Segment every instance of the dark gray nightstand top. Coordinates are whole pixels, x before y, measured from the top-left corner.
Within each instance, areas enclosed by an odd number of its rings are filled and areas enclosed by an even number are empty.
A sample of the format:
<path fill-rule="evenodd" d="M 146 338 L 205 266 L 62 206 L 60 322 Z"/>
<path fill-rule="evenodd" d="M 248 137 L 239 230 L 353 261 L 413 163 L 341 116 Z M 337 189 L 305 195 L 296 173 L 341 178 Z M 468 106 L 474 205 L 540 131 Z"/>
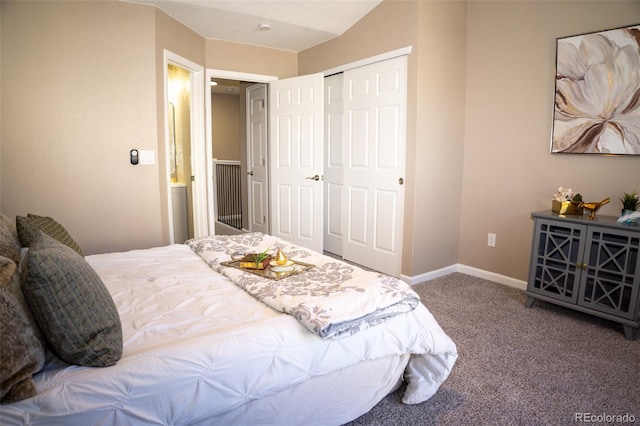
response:
<path fill-rule="evenodd" d="M 597 214 L 594 219 L 589 219 L 588 214 L 581 215 L 562 215 L 555 213 L 550 210 L 545 211 L 535 212 L 531 213 L 532 218 L 537 218 L 559 220 L 571 223 L 586 225 L 594 225 L 635 232 L 640 232 L 640 226 L 619 224 L 617 222 L 618 217 L 601 215 Z"/>

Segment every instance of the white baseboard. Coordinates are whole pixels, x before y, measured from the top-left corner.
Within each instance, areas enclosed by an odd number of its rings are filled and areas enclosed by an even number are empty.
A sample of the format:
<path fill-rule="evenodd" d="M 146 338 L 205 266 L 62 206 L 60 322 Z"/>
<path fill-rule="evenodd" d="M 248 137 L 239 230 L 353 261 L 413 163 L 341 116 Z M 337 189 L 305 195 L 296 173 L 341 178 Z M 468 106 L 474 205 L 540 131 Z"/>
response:
<path fill-rule="evenodd" d="M 499 283 L 505 285 L 523 290 L 526 290 L 527 286 L 527 282 L 522 280 L 517 279 L 485 270 L 483 270 L 465 265 L 457 264 L 458 268 L 457 272 L 459 272 L 478 277 L 484 279 Z"/>
<path fill-rule="evenodd" d="M 421 283 L 435 279 L 452 273 L 457 272 L 457 265 L 452 265 L 447 267 L 425 273 L 415 276 L 409 276 L 401 275 L 401 279 L 411 285 L 415 285 Z"/>
<path fill-rule="evenodd" d="M 421 283 L 453 273 L 458 272 L 484 279 L 523 290 L 526 290 L 527 282 L 503 275 L 488 271 L 460 264 L 456 264 L 433 271 L 421 274 L 417 276 L 402 276 L 401 279 L 411 285 L 415 285 Z"/>

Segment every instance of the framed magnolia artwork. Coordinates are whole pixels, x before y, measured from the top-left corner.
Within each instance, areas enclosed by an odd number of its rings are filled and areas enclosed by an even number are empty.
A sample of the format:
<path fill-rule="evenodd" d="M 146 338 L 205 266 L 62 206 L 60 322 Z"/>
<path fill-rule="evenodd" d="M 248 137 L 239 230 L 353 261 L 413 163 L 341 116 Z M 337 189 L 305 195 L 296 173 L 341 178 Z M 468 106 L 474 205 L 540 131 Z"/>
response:
<path fill-rule="evenodd" d="M 637 25 L 557 39 L 554 113 L 551 143 L 551 153 L 568 153 L 612 155 L 616 154 L 640 155 L 640 24 Z"/>

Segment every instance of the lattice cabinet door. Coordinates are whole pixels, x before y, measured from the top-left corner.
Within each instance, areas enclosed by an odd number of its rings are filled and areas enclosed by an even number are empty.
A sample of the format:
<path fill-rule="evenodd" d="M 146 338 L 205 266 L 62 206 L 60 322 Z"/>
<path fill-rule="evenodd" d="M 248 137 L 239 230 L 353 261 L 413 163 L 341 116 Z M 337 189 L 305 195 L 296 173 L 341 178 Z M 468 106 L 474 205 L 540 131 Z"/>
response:
<path fill-rule="evenodd" d="M 534 237 L 528 291 L 574 304 L 577 302 L 583 253 L 587 226 L 575 224 L 539 219 L 535 221 Z"/>
<path fill-rule="evenodd" d="M 619 230 L 595 227 L 589 227 L 587 232 L 586 249 L 578 301 L 579 305 L 632 320 L 636 318 L 640 284 L 640 264 L 638 255 L 640 244 L 640 234 Z"/>

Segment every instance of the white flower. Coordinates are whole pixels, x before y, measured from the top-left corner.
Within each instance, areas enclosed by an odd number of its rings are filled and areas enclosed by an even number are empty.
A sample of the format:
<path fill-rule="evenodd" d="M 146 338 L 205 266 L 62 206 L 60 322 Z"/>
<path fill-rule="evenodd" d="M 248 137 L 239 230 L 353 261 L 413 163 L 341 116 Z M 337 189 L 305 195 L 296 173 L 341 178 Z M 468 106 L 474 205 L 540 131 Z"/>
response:
<path fill-rule="evenodd" d="M 552 199 L 560 202 L 571 201 L 578 194 L 575 192 L 570 188 L 565 188 L 561 186 L 560 186 L 557 193 L 553 195 Z"/>

